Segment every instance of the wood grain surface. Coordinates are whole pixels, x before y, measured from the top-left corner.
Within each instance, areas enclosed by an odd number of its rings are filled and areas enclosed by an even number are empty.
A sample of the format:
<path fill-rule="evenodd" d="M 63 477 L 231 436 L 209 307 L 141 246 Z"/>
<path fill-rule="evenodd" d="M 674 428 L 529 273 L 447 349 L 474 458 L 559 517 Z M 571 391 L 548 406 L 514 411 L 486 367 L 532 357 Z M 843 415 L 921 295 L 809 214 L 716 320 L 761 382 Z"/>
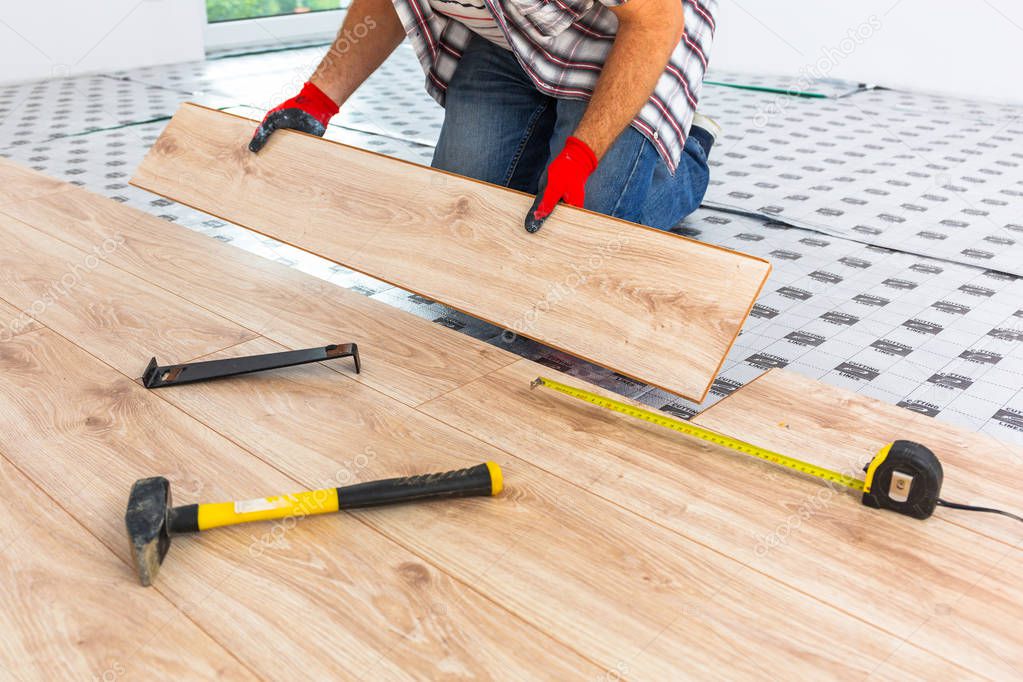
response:
<path fill-rule="evenodd" d="M 1000 508 L 1023 515 L 1023 501 L 1019 483 L 1023 478 L 1023 448 L 1004 443 L 985 435 L 967 431 L 923 415 L 802 377 L 792 371 L 772 370 L 699 415 L 694 421 L 711 429 L 726 430 L 735 437 L 755 440 L 759 445 L 831 467 L 852 469 L 858 473 L 884 445 L 900 438 L 923 443 L 937 455 L 944 472 L 942 497 L 956 502 Z M 990 535 L 1016 547 L 1023 541 L 1023 524 L 996 516 L 938 508 L 936 517 Z"/>
<path fill-rule="evenodd" d="M 138 169 L 133 184 L 229 220 L 632 377 L 700 401 L 705 396 L 769 272 L 766 261 L 567 206 L 560 206 L 541 231 L 530 236 L 521 227 L 532 198 L 518 193 L 292 131 L 280 131 L 258 156 L 247 151 L 254 121 L 188 104 L 182 106 Z"/>
<path fill-rule="evenodd" d="M 1014 624 L 1023 619 L 1023 589 L 1013 576 L 1023 569 L 1023 553 L 994 539 L 944 521 L 952 511 L 926 522 L 863 507 L 857 498 L 767 463 L 544 389 L 529 389 L 530 380 L 550 370 L 525 359 L 420 407 L 425 412 L 503 450 L 581 484 L 601 496 L 780 581 L 948 660 L 998 678 L 1023 665 L 1023 655 Z M 767 426 L 779 401 L 764 397 L 736 408 L 745 413 L 760 412 Z M 756 430 L 733 434 L 759 444 Z M 558 377 L 590 390 L 594 387 Z M 722 418 L 720 428 L 732 422 Z"/>
<path fill-rule="evenodd" d="M 0 450 L 53 498 L 71 503 L 77 520 L 112 552 L 103 573 L 108 593 L 122 593 L 103 608 L 104 593 L 93 589 L 78 598 L 97 604 L 111 633 L 98 649 L 116 660 L 132 657 L 158 677 L 174 677 L 175 665 L 162 665 L 162 647 L 121 647 L 121 641 L 134 642 L 137 619 L 117 620 L 122 609 L 170 599 L 181 613 L 266 679 L 293 677 L 296 670 L 317 679 L 437 679 L 443 677 L 522 678 L 583 676 L 594 679 L 600 670 L 483 596 L 383 536 L 350 514 L 221 529 L 194 537 L 176 537 L 153 589 L 139 586 L 130 566 L 123 519 L 128 490 L 135 479 L 160 473 L 169 477 L 176 504 L 248 498 L 303 489 L 300 483 L 265 463 L 47 329 L 20 335 L 0 347 Z M 50 548 L 41 558 L 58 565 L 14 577 L 19 592 L 61 577 L 66 585 L 75 573 L 59 563 L 67 554 Z M 447 514 L 470 518 L 480 500 L 447 503 Z M 181 667 L 202 666 L 201 650 L 190 663 L 192 645 L 178 638 Z M 49 593 L 57 609 L 64 605 L 59 594 Z M 81 590 L 89 590 L 90 576 L 81 576 Z M 335 381 L 345 381 L 339 374 L 323 369 Z M 415 515 L 417 506 L 394 509 Z M 197 648 L 205 636 L 194 637 Z"/>
<path fill-rule="evenodd" d="M 63 501 L 42 523 L 78 522 L 67 537 L 48 529 L 22 538 L 39 551 L 0 570 L 8 612 L 1 617 L 0 660 L 17 662 L 27 652 L 55 651 L 53 663 L 26 667 L 22 676 L 106 671 L 109 661 L 129 660 L 155 677 L 195 678 L 244 675 L 366 679 L 642 679 L 787 677 L 853 679 L 1011 679 L 1023 668 L 1019 537 L 990 519 L 954 518 L 944 510 L 926 523 L 870 509 L 811 480 L 540 389 L 529 391 L 528 381 L 549 370 L 413 317 L 116 204 L 73 190 L 0 207 L 0 237 L 21 256 L 0 255 L 0 315 L 25 310 L 94 245 L 122 233 L 125 240 L 65 295 L 49 300 L 30 327 L 0 342 L 0 497 L 0 543 L 47 499 Z M 488 458 L 503 465 L 507 487 L 503 496 L 373 509 L 344 515 L 249 525 L 176 539 L 154 589 L 138 587 L 129 565 L 122 520 L 127 492 L 135 478 L 162 473 L 171 479 L 176 503 L 225 500 L 466 466 Z M 850 467 L 875 448 L 860 432 L 904 431 L 923 441 L 936 423 L 905 424 L 897 418 L 924 419 L 891 407 L 879 423 L 872 405 L 805 380 L 771 372 L 699 417 L 744 437 L 813 450 L 805 458 Z M 149 392 L 137 384 L 136 354 L 154 345 L 171 358 L 222 357 L 308 346 L 311 335 L 364 328 L 373 336 L 379 368 L 358 377 L 330 362 Z M 985 442 L 951 428 L 939 436 L 949 495 L 968 495 L 1015 457 L 971 466 Z M 164 660 L 172 648 L 137 644 L 167 612 L 167 639 L 186 661 Z M 92 567 L 97 578 L 68 598 L 76 573 L 67 566 Z M 67 541 L 82 549 L 57 566 L 49 565 Z M 129 606 L 144 616 L 118 617 Z M 998 480 L 995 496 L 1009 494 Z"/>
<path fill-rule="evenodd" d="M 39 328 L 39 324 L 25 312 L 0 299 L 0 342 L 4 342 L 17 334 Z"/>
<path fill-rule="evenodd" d="M 6 159 L 0 157 L 0 207 L 17 202 L 54 193 L 66 191 L 74 186 L 44 175 Z"/>
<path fill-rule="evenodd" d="M 409 515 L 398 508 L 383 508 L 362 514 L 373 527 L 471 585 L 610 670 L 623 665 L 634 679 L 667 679 L 680 670 L 696 676 L 726 669 L 734 676 L 753 676 L 761 666 L 776 668 L 800 659 L 823 671 L 854 670 L 863 675 L 904 661 L 886 661 L 890 653 L 905 646 L 902 640 L 785 586 L 742 564 L 593 496 L 588 490 L 588 477 L 606 466 L 598 455 L 585 465 L 558 467 L 557 477 L 519 459 L 517 448 L 500 449 L 312 364 L 264 376 L 167 390 L 160 395 L 279 469 L 295 473 L 309 488 L 349 476 L 375 478 L 389 471 L 449 470 L 493 458 L 503 466 L 508 489 L 500 499 L 476 501 L 469 512 L 444 505 L 425 505 Z M 500 390 L 490 392 L 489 415 L 477 418 L 513 439 L 544 425 L 523 410 L 520 396 Z M 252 352 L 274 352 L 276 346 L 257 339 L 241 346 Z M 727 630 L 729 648 L 705 646 Z M 928 658 L 915 648 L 902 654 Z M 923 665 L 938 669 L 944 664 L 937 660 Z"/>
<path fill-rule="evenodd" d="M 117 557 L 4 458 L 0 457 L 0 669 L 6 679 L 127 679 L 148 677 L 157 669 L 160 677 L 183 679 L 251 679 L 253 672 L 180 613 L 160 593 L 125 589 L 123 564 Z"/>
<path fill-rule="evenodd" d="M 330 343 L 359 342 L 364 366 L 358 380 L 411 405 L 438 396 L 519 358 L 498 348 L 421 320 L 391 306 L 356 293 L 80 189 L 75 188 L 57 197 L 23 202 L 0 209 L 85 252 L 111 238 L 121 245 L 106 257 L 107 262 L 181 296 L 241 326 L 295 349 Z"/>
<path fill-rule="evenodd" d="M 66 337 L 74 339 L 93 354 L 125 373 L 139 377 L 153 355 L 164 365 L 188 361 L 197 356 L 236 344 L 254 336 L 253 332 L 196 306 L 180 297 L 113 266 L 107 262 L 108 255 L 120 248 L 115 239 L 101 240 L 87 250 L 72 247 L 4 214 L 0 215 L 0 290 L 0 297 Z"/>

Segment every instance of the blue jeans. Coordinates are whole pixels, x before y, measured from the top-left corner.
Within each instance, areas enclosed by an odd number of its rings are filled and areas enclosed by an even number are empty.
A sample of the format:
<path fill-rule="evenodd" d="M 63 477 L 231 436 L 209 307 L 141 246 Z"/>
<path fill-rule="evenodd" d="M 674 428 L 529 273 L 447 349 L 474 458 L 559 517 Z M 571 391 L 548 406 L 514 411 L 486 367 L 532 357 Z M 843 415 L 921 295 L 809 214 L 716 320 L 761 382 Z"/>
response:
<path fill-rule="evenodd" d="M 534 194 L 544 185 L 547 162 L 559 153 L 580 122 L 588 102 L 554 98 L 539 92 L 511 52 L 482 38 L 474 37 L 463 55 L 447 91 L 445 118 L 432 166 L 472 178 Z M 670 229 L 698 207 L 706 191 L 709 178 L 706 152 L 693 134 L 688 139 L 679 166 L 673 176 L 651 142 L 631 126 L 622 133 L 603 158 L 586 185 L 586 209 L 661 229 Z"/>

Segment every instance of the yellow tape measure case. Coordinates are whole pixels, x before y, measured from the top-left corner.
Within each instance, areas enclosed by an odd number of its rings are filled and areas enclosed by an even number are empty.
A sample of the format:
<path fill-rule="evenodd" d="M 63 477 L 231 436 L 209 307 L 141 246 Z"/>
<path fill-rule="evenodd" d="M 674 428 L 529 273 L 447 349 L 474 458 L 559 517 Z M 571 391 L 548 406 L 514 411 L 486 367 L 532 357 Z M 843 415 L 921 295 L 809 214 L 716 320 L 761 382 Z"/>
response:
<path fill-rule="evenodd" d="M 862 503 L 870 507 L 890 510 L 924 520 L 932 515 L 937 505 L 943 480 L 943 469 L 936 455 L 927 447 L 912 441 L 898 440 L 883 448 L 864 469 L 866 473 Z"/>

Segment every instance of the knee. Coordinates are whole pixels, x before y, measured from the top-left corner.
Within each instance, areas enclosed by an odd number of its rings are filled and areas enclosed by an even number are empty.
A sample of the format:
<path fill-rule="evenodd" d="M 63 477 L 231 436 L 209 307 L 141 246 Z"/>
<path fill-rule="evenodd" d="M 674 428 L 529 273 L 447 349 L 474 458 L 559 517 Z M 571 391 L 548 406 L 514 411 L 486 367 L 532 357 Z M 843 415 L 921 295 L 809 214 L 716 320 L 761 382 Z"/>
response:
<path fill-rule="evenodd" d="M 652 181 L 652 165 L 645 159 L 638 159 L 629 167 L 609 165 L 603 168 L 599 167 L 587 184 L 584 208 L 602 214 L 632 222 L 642 222 L 645 207 L 650 193 Z"/>
<path fill-rule="evenodd" d="M 596 187 L 587 189 L 584 208 L 594 212 L 632 222 L 640 222 L 642 217 L 642 201 L 618 188 L 609 187 L 605 184 L 599 182 Z"/>
<path fill-rule="evenodd" d="M 664 230 L 670 230 L 699 208 L 707 191 L 709 180 L 709 175 L 706 155 L 698 143 L 690 137 L 673 176 L 663 164 L 655 171 L 651 197 L 644 209 L 643 217 L 639 222 L 648 226 Z"/>

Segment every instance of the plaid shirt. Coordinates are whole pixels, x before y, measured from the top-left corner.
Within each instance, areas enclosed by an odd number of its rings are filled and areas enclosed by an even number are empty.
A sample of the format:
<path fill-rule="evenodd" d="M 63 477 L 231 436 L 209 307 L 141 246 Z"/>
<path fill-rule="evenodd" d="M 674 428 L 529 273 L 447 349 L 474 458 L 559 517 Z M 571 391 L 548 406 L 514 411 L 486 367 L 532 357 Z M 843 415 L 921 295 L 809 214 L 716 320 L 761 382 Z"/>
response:
<path fill-rule="evenodd" d="M 623 0 L 484 0 L 507 38 L 520 64 L 540 91 L 557 98 L 589 100 L 612 47 L 618 24 L 617 19 L 608 7 L 622 5 Z M 685 14 L 685 32 L 649 99 L 631 124 L 653 143 L 672 172 L 677 168 L 697 104 L 712 42 L 718 0 L 682 0 Z M 443 106 L 447 88 L 463 52 L 474 34 L 464 25 L 433 11 L 428 0 L 394 0 L 394 5 L 427 76 L 427 90 Z"/>

